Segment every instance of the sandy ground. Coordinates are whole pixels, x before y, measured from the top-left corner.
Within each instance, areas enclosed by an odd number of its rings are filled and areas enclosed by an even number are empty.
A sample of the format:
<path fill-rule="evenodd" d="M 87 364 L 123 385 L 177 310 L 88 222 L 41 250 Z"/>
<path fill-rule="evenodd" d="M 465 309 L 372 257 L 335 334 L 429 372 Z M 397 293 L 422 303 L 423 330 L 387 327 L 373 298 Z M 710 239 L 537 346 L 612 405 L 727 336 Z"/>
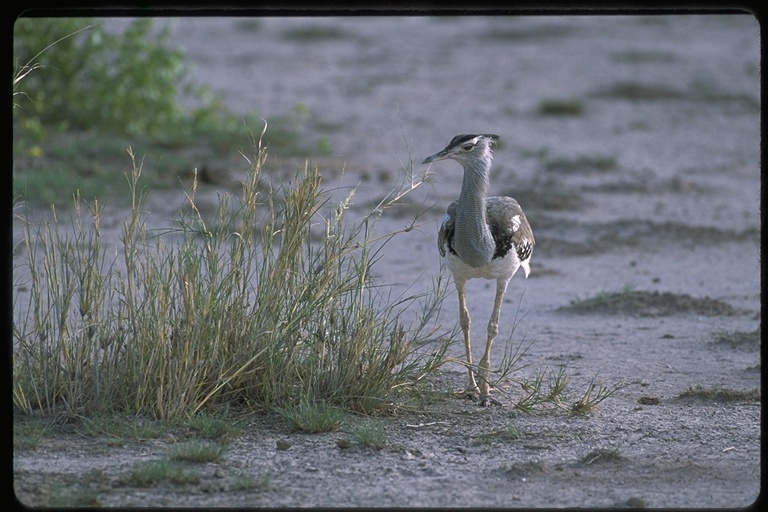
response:
<path fill-rule="evenodd" d="M 534 342 L 521 362 L 535 366 L 565 362 L 573 391 L 583 390 L 593 377 L 607 385 L 631 382 L 589 417 L 515 415 L 510 407 L 481 408 L 448 394 L 425 407 L 423 414 L 387 419 L 387 447 L 378 451 L 337 448 L 341 434 L 296 434 L 274 419 L 255 417 L 245 436 L 235 442 L 222 463 L 210 464 L 205 481 L 197 486 L 138 489 L 106 485 L 98 500 L 103 505 L 233 506 L 564 507 L 742 507 L 754 502 L 760 490 L 760 402 L 755 400 L 685 399 L 678 396 L 691 387 L 747 391 L 760 388 L 760 344 L 717 342 L 719 333 L 754 332 L 760 321 L 759 26 L 746 16 L 279 19 L 179 19 L 171 41 L 184 49 L 196 67 L 196 78 L 214 88 L 234 112 L 283 115 L 301 105 L 312 113 L 306 136 L 326 139 L 333 153 L 316 157 L 329 186 L 359 185 L 354 206 L 360 211 L 391 188 L 412 147 L 415 162 L 439 150 L 457 133 L 497 133 L 504 140 L 496 152 L 490 192 L 516 197 L 527 212 L 537 239 L 530 278 L 514 277 L 507 293 L 493 362 L 502 358 L 506 338 L 513 344 Z M 433 164 L 433 181 L 409 196 L 409 204 L 431 206 L 420 229 L 395 237 L 377 268 L 382 282 L 423 292 L 440 270 L 436 247 L 436 221 L 460 189 L 461 169 L 451 161 Z M 138 460 L 155 457 L 163 449 L 151 443 L 110 448 L 108 454 L 69 438 L 14 457 L 16 493 L 26 503 L 35 504 L 52 478 L 73 478 L 93 467 L 115 476 Z M 481 341 L 494 297 L 491 282 L 471 281 L 468 296 L 475 340 Z M 572 301 L 622 289 L 656 293 L 621 308 L 568 309 Z M 233 491 L 227 482 L 233 472 L 271 473 L 268 488 Z M 436 390 L 457 391 L 465 385 L 462 368 L 447 366 L 433 384 Z M 540 105 L 555 100 L 582 106 L 580 115 L 542 115 Z M 378 226 L 383 230 L 402 230 L 412 212 L 388 211 Z M 477 441 L 512 423 L 523 433 L 519 440 Z M 451 325 L 458 316 L 453 297 L 444 304 L 443 322 Z M 275 449 L 278 438 L 290 442 L 289 450 Z M 711 308 L 690 309 L 691 298 Z M 156 200 L 157 216 L 168 201 Z M 226 169 L 233 180 L 241 171 Z"/>

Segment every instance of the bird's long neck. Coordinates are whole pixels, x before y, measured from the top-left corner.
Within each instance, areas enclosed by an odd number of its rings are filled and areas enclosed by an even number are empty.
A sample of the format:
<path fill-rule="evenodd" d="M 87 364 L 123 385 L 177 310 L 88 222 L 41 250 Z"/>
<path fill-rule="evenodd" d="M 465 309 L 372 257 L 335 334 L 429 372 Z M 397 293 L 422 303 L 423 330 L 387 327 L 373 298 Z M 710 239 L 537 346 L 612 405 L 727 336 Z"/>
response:
<path fill-rule="evenodd" d="M 455 224 L 454 247 L 460 258 L 472 267 L 479 267 L 489 263 L 492 259 L 495 249 L 495 244 L 487 224 L 486 213 L 486 201 L 489 183 L 489 173 L 491 165 L 491 158 L 489 154 L 488 157 L 464 164 L 463 184 L 457 203 Z"/>

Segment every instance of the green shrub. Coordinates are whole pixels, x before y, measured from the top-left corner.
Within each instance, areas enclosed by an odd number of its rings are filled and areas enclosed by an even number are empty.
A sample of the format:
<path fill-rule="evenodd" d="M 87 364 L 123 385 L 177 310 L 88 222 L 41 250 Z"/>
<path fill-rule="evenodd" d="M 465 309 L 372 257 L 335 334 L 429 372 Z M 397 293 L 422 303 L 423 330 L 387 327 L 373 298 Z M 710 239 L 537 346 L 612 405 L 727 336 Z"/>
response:
<path fill-rule="evenodd" d="M 168 24 L 156 30 L 152 18 L 135 19 L 121 34 L 108 32 L 92 18 L 19 18 L 14 25 L 14 51 L 17 70 L 29 70 L 14 97 L 17 129 L 28 135 L 40 136 L 41 125 L 59 130 L 96 128 L 117 133 L 151 135 L 188 132 L 215 119 L 219 112 L 218 104 L 200 88 L 193 87 L 189 79 L 183 53 L 168 46 L 170 28 Z M 185 95 L 198 100 L 200 106 L 190 109 L 185 108 L 180 101 Z"/>

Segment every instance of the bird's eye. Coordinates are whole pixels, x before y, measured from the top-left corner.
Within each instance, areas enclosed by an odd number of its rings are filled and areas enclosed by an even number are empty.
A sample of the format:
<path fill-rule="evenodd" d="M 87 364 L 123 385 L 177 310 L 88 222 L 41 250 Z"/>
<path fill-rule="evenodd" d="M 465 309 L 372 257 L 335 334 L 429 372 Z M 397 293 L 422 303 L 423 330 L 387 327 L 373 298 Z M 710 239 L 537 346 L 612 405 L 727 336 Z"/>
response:
<path fill-rule="evenodd" d="M 470 151 L 473 147 L 473 145 L 471 144 L 467 144 L 462 147 L 462 150 L 466 151 Z"/>

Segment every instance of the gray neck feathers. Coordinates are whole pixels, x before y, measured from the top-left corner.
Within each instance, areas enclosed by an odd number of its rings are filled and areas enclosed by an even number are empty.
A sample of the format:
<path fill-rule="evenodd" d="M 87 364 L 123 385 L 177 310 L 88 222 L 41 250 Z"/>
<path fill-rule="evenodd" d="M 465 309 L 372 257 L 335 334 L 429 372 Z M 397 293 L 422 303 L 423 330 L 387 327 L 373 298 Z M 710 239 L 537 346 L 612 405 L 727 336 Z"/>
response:
<path fill-rule="evenodd" d="M 491 154 L 482 159 L 465 165 L 462 188 L 457 203 L 455 223 L 454 248 L 459 256 L 464 262 L 473 267 L 479 267 L 491 262 L 495 249 L 495 245 L 486 221 L 486 199 L 489 185 L 488 176 L 491 163 Z"/>

